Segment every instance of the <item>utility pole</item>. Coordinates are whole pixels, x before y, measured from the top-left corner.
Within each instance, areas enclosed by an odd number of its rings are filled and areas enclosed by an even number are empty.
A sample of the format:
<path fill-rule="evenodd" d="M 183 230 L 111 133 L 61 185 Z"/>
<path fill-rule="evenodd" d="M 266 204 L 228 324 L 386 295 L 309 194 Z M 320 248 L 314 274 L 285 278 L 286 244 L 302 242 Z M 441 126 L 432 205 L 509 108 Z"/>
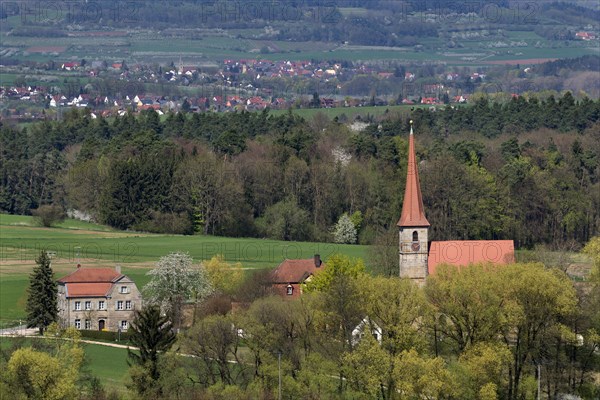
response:
<path fill-rule="evenodd" d="M 278 354 L 278 369 L 279 373 L 278 376 L 279 380 L 278 389 L 278 399 L 281 400 L 282 398 L 281 378 L 281 351 L 279 351 Z"/>

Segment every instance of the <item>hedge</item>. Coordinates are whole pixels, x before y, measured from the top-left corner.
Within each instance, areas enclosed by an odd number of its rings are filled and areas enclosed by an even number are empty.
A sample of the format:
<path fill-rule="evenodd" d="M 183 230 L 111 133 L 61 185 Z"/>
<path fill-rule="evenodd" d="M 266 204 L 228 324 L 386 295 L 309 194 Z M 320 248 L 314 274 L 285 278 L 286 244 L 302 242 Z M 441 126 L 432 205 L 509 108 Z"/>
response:
<path fill-rule="evenodd" d="M 86 330 L 81 330 L 82 338 L 87 339 L 91 339 L 109 341 L 115 341 L 119 338 L 118 332 L 110 331 Z M 120 342 L 125 342 L 129 340 L 130 334 L 127 332 L 121 331 L 120 338 Z"/>

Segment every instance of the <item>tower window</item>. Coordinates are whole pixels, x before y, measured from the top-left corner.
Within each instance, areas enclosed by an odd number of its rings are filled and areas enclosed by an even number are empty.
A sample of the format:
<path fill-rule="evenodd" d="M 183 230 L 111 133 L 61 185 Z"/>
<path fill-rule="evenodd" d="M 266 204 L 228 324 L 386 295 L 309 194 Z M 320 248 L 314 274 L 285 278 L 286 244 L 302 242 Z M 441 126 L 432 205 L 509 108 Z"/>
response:
<path fill-rule="evenodd" d="M 418 232 L 417 231 L 413 231 L 412 238 L 412 242 L 411 247 L 412 251 L 419 251 L 420 247 L 418 236 Z"/>

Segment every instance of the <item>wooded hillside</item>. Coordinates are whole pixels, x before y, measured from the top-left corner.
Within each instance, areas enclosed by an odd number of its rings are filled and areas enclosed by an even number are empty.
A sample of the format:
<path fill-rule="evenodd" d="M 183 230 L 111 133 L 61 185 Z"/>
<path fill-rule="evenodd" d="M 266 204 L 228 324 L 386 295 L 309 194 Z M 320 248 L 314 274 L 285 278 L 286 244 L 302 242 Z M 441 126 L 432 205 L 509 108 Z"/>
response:
<path fill-rule="evenodd" d="M 231 236 L 268 237 L 289 240 L 331 241 L 333 226 L 344 213 L 358 217 L 358 241 L 369 244 L 394 227 L 400 215 L 406 172 L 407 137 L 410 118 L 414 120 L 423 196 L 433 240 L 462 239 L 515 239 L 518 247 L 529 247 L 541 242 L 559 246 L 567 242 L 584 243 L 600 229 L 600 101 L 576 101 L 569 92 L 559 99 L 516 98 L 503 104 L 492 103 L 483 96 L 471 107 L 448 108 L 436 112 L 420 109 L 399 114 L 363 118 L 366 128 L 358 132 L 320 113 L 308 121 L 291 113 L 276 117 L 266 112 L 170 114 L 162 120 L 153 110 L 107 120 L 74 110 L 65 114 L 61 122 L 45 121 L 20 131 L 4 124 L 1 128 L 1 169 L 0 211 L 24 215 L 46 203 L 87 212 L 99 221 L 121 229 L 191 234 L 195 232 Z"/>

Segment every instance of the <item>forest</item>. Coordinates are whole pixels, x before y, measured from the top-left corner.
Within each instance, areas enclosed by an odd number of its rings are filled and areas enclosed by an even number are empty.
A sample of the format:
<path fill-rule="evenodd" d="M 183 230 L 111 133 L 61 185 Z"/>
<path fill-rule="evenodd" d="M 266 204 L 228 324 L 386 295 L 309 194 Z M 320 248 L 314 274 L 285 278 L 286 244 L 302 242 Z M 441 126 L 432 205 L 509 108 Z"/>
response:
<path fill-rule="evenodd" d="M 481 95 L 471 107 L 447 107 L 442 110 L 417 109 L 360 118 L 353 126 L 319 113 L 308 121 L 291 112 L 278 115 L 265 112 L 205 113 L 177 113 L 162 118 L 152 110 L 110 119 L 93 118 L 88 111 L 71 110 L 59 121 L 44 121 L 20 129 L 5 125 L 0 127 L 0 211 L 25 215 L 44 205 L 56 205 L 66 210 L 77 210 L 97 221 L 119 229 L 186 234 L 207 234 L 240 237 L 265 237 L 287 240 L 332 241 L 332 229 L 343 215 L 355 215 L 358 243 L 372 244 L 393 233 L 400 214 L 405 181 L 409 120 L 414 120 L 420 174 L 426 214 L 432 225 L 430 233 L 432 240 L 487 239 L 514 239 L 518 248 L 531 248 L 538 244 L 579 248 L 600 230 L 600 102 L 585 98 L 577 102 L 569 92 L 558 98 L 516 97 L 504 103 L 493 102 Z M 359 121 L 365 129 L 351 129 Z"/>

